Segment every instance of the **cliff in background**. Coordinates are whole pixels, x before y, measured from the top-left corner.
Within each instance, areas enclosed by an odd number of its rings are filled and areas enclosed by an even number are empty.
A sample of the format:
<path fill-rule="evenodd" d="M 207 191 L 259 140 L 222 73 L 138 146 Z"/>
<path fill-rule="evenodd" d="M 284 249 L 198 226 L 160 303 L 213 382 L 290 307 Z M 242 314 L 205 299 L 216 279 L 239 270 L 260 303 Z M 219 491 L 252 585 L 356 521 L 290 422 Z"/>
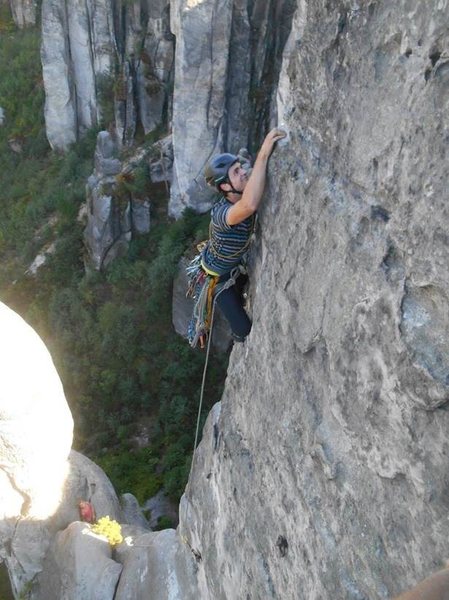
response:
<path fill-rule="evenodd" d="M 449 72 L 447 0 L 383 2 L 272 1 L 177 0 L 170 3 L 170 28 L 176 39 L 173 101 L 166 79 L 163 118 L 173 126 L 173 178 L 170 212 L 176 216 L 185 205 L 204 209 L 210 201 L 201 184 L 201 168 L 214 150 L 255 144 L 270 123 L 284 121 L 290 134 L 288 143 L 276 149 L 270 162 L 269 179 L 251 258 L 251 303 L 254 326 L 246 343 L 233 349 L 223 400 L 211 411 L 181 505 L 179 533 L 168 532 L 125 551 L 128 572 L 111 598 L 168 598 L 228 600 L 236 598 L 281 600 L 343 598 L 353 600 L 389 598 L 437 568 L 447 556 L 449 348 L 448 197 L 446 161 Z M 67 143 L 98 118 L 100 109 L 95 91 L 101 61 L 94 62 L 100 46 L 116 59 L 129 37 L 124 22 L 150 23 L 150 4 L 136 2 L 118 14 L 108 3 L 85 2 L 86 13 L 75 12 L 75 1 L 44 1 L 43 59 L 54 53 L 63 60 L 44 62 L 44 69 L 56 68 L 61 105 L 68 109 Z M 126 70 L 137 66 L 128 58 L 120 63 L 123 116 L 131 114 L 138 93 Z M 104 32 L 104 43 L 72 65 L 73 52 L 61 51 L 79 40 L 80 21 L 90 40 Z M 163 4 L 158 30 L 169 45 L 167 3 Z M 32 598 L 48 598 L 45 569 Z M 115 123 L 139 123 L 131 115 Z M 44 33 L 53 22 L 53 39 Z"/>
<path fill-rule="evenodd" d="M 23 28 L 35 25 L 37 20 L 38 12 L 38 4 L 37 0 L 2 0 L 1 4 L 9 4 L 14 21 L 19 28 Z"/>
<path fill-rule="evenodd" d="M 46 101 L 45 115 L 48 139 L 53 148 L 65 149 L 89 128 L 103 123 L 107 126 L 111 116 L 105 114 L 106 110 L 113 112 L 118 144 L 131 145 L 138 125 L 147 134 L 161 125 L 167 106 L 173 59 L 173 37 L 169 30 L 169 4 L 167 0 L 135 2 L 131 3 L 107 0 L 91 0 L 84 2 L 73 0 L 42 0 L 42 59 Z"/>
<path fill-rule="evenodd" d="M 171 183 L 169 214 L 177 218 L 187 206 L 204 213 L 211 205 L 212 195 L 202 176 L 202 171 L 212 153 L 228 149 L 237 152 L 241 146 L 256 149 L 258 141 L 270 122 L 283 49 L 289 33 L 294 7 L 294 0 L 270 1 L 217 1 L 194 2 L 190 0 L 117 2 L 98 0 L 80 3 L 75 0 L 42 0 L 42 63 L 46 99 L 45 114 L 47 137 L 53 149 L 64 150 L 89 128 L 101 126 L 109 131 L 118 150 L 133 146 L 142 135 L 168 133 L 172 149 L 168 175 L 162 176 Z M 94 200 L 89 209 L 86 239 L 90 257 L 89 265 L 97 269 L 108 263 L 126 247 L 130 233 L 129 218 L 130 206 L 123 207 L 101 191 L 111 186 L 96 173 L 96 181 L 90 184 Z"/>
<path fill-rule="evenodd" d="M 141 0 L 129 3 L 98 0 L 80 3 L 76 0 L 42 0 L 42 59 L 46 100 L 45 116 L 48 139 L 53 148 L 64 149 L 90 127 L 100 125 L 109 126 L 111 117 L 105 104 L 113 103 L 113 125 L 119 145 L 131 145 L 139 128 L 146 134 L 161 128 L 172 129 L 174 152 L 174 176 L 171 191 L 170 214 L 178 217 L 186 205 L 203 211 L 210 206 L 211 195 L 202 182 L 201 172 L 212 153 L 223 148 L 244 146 L 255 141 L 267 126 L 283 47 L 287 38 L 294 8 L 293 0 L 248 2 L 244 0 L 193 2 L 189 0 Z"/>

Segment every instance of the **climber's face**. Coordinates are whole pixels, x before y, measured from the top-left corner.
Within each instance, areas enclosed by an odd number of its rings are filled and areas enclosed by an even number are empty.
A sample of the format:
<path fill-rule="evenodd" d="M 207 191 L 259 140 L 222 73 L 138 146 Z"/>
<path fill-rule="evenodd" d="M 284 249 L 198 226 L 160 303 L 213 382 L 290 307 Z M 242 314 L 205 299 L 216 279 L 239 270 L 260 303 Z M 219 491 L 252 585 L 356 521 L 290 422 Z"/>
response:
<path fill-rule="evenodd" d="M 248 180 L 247 172 L 241 166 L 240 162 L 235 162 L 230 168 L 228 172 L 228 177 L 230 182 L 235 191 L 241 192 L 244 190 Z M 229 187 L 229 191 L 233 191 L 231 187 Z"/>

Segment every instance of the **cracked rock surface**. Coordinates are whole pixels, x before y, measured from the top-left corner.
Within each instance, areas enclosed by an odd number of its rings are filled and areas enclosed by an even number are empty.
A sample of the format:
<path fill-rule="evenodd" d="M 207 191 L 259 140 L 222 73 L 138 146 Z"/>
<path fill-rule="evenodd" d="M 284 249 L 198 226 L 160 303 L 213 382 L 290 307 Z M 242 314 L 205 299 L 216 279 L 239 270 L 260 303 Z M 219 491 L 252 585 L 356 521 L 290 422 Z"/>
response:
<path fill-rule="evenodd" d="M 245 343 L 233 349 L 224 394 L 209 416 L 181 506 L 179 532 L 145 533 L 133 549 L 122 548 L 124 569 L 119 589 L 123 596 L 143 597 L 156 579 L 161 598 L 299 600 L 374 600 L 390 598 L 436 570 L 447 556 L 448 522 L 449 334 L 449 267 L 447 149 L 449 131 L 448 0 L 379 2 L 297 0 L 291 33 L 284 52 L 276 105 L 271 105 L 266 118 L 286 124 L 290 141 L 274 150 L 251 263 L 252 332 Z M 203 101 L 212 88 L 198 90 L 198 110 L 211 124 L 199 143 L 211 144 L 220 137 L 221 100 L 205 112 Z M 192 13 L 218 24 L 209 2 L 177 1 L 175 5 L 187 20 L 180 24 L 172 14 L 179 41 Z M 174 130 L 174 175 L 179 189 L 187 194 L 190 185 Z M 227 4 L 222 14 L 222 30 L 237 32 Z M 210 72 L 210 55 L 203 64 L 192 51 L 192 66 Z M 235 1 L 234 11 L 245 24 L 245 6 Z M 219 34 L 217 47 L 228 51 L 228 41 Z M 217 57 L 217 77 L 224 79 L 224 66 Z M 12 489 L 13 501 L 21 503 L 20 493 Z M 32 539 L 18 530 L 17 539 Z M 175 97 L 174 125 L 179 115 Z M 180 193 L 177 208 L 187 199 Z"/>
<path fill-rule="evenodd" d="M 438 568 L 447 555 L 448 516 L 449 274 L 447 155 L 449 84 L 447 18 L 448 2 L 336 3 L 298 1 L 291 36 L 285 50 L 278 95 L 278 118 L 288 126 L 290 142 L 276 150 L 271 160 L 269 184 L 260 215 L 260 229 L 253 253 L 252 287 L 254 328 L 244 346 L 233 349 L 223 401 L 211 412 L 181 507 L 180 532 L 202 557 L 198 574 L 203 598 L 349 599 L 354 600 L 390 598 Z"/>

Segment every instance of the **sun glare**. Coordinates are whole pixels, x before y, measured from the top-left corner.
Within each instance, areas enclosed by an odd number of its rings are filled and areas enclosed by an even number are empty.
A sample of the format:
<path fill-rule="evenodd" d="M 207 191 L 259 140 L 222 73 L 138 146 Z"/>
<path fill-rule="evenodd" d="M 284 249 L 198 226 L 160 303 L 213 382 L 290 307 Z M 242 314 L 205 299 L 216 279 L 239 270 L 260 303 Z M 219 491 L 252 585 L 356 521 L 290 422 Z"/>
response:
<path fill-rule="evenodd" d="M 49 353 L 41 339 L 29 325 L 11 309 L 0 303 L 0 362 L 2 375 L 0 385 L 0 462 L 2 478 L 8 482 L 8 490 L 3 485 L 0 495 L 0 518 L 20 516 L 39 519 L 45 519 L 52 515 L 59 506 L 65 481 L 68 474 L 68 458 L 72 441 L 73 420 L 64 396 L 62 385 Z"/>

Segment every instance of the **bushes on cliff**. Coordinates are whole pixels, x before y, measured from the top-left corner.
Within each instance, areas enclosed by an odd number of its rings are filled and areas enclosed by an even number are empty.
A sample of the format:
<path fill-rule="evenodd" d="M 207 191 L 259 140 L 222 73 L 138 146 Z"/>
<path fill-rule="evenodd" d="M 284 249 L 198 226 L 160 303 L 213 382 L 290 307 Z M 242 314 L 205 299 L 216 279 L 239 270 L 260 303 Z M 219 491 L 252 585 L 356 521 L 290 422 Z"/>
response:
<path fill-rule="evenodd" d="M 159 459 L 155 453 L 151 448 L 142 448 L 131 451 L 128 450 L 104 455 L 97 458 L 97 462 L 109 476 L 117 492 L 121 494 L 132 491 L 141 504 L 146 500 L 156 494 L 163 483 L 162 476 L 156 472 L 158 467 Z"/>
<path fill-rule="evenodd" d="M 6 117 L 5 123 L 9 138 L 18 137 L 23 144 L 23 139 L 33 138 L 39 134 L 44 122 L 42 109 L 44 94 L 39 52 L 40 42 L 40 36 L 37 30 L 31 31 L 15 31 L 13 35 L 0 35 L 0 56 L 5 59 L 0 62 L 0 106 L 4 109 Z M 4 16 L 0 22 L 6 23 Z"/>
<path fill-rule="evenodd" d="M 85 182 L 92 169 L 96 131 L 90 132 L 64 155 L 51 152 L 46 141 L 43 120 L 43 96 L 38 34 L 34 30 L 0 38 L 0 104 L 6 111 L 6 124 L 0 128 L 0 153 L 2 160 L 0 195 L 0 246 L 2 253 L 0 268 L 0 297 L 32 324 L 47 344 L 56 363 L 75 422 L 75 447 L 102 464 L 120 491 L 130 491 L 142 499 L 164 485 L 174 499 L 180 496 L 186 481 L 194 437 L 198 396 L 204 356 L 191 350 L 173 331 L 171 320 L 171 287 L 180 257 L 188 247 L 206 236 L 207 219 L 188 211 L 178 222 L 170 222 L 166 213 L 167 199 L 163 185 L 155 201 L 151 232 L 131 242 L 128 255 L 114 262 L 107 272 L 85 274 L 83 266 L 83 225 L 78 222 L 78 214 L 85 197 Z M 209 368 L 207 398 L 209 405 L 218 398 L 227 362 L 212 359 Z M 52 251 L 34 277 L 26 272 L 37 254 L 50 246 Z M 149 178 L 140 170 L 130 184 L 144 193 Z M 143 427 L 152 458 L 133 441 Z M 9 141 L 13 136 L 19 146 L 12 149 Z"/>

